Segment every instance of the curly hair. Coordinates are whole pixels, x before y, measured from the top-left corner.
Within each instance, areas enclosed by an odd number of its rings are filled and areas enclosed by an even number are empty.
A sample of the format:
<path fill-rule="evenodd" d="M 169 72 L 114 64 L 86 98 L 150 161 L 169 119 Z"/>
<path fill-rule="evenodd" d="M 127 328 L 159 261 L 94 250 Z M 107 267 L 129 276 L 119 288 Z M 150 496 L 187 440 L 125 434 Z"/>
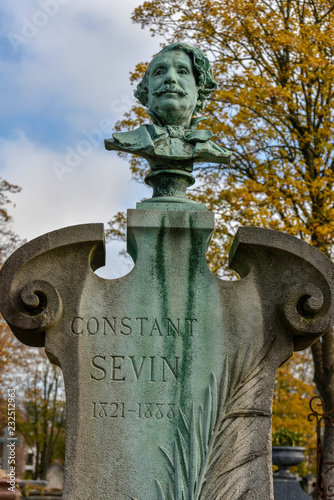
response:
<path fill-rule="evenodd" d="M 176 42 L 162 49 L 158 54 L 175 50 L 181 50 L 188 54 L 192 60 L 194 69 L 194 74 L 199 93 L 197 104 L 194 111 L 195 114 L 204 108 L 204 102 L 207 96 L 213 91 L 217 89 L 217 84 L 214 78 L 211 66 L 209 61 L 201 49 L 189 45 L 184 43 Z M 150 62 L 142 80 L 138 85 L 134 95 L 140 102 L 142 104 L 147 107 L 148 101 L 148 82 L 151 66 Z"/>

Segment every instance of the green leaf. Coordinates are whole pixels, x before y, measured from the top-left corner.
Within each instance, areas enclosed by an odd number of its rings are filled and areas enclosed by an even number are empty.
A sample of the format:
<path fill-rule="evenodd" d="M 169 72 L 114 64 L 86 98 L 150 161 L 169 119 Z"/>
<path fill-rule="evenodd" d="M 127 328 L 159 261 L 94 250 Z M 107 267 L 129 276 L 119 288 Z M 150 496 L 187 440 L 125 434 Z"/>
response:
<path fill-rule="evenodd" d="M 195 409 L 193 404 L 191 410 L 190 419 L 180 410 L 182 426 L 177 429 L 176 438 L 174 441 L 173 457 L 168 451 L 161 447 L 160 448 L 168 460 L 168 465 L 174 472 L 171 476 L 172 480 L 168 484 L 168 500 L 198 500 L 198 493 L 201 489 L 201 480 L 205 477 L 206 459 L 212 434 L 216 424 L 218 403 L 217 390 L 217 383 L 215 375 L 211 373 L 210 382 L 205 392 L 204 408 L 200 405 L 198 411 L 197 420 Z"/>
<path fill-rule="evenodd" d="M 193 500 L 196 486 L 197 470 L 197 460 L 198 446 L 198 442 L 195 429 L 195 419 L 194 408 L 192 404 L 191 416 L 190 421 L 190 439 L 189 462 L 189 500 Z"/>
<path fill-rule="evenodd" d="M 179 455 L 180 464 L 182 463 L 182 467 L 184 478 L 187 480 L 189 473 L 189 454 L 187 444 L 184 437 L 182 435 L 180 431 L 181 430 L 177 430 L 177 441 L 178 445 Z M 189 442 L 189 438 L 187 435 L 188 440 Z M 182 457 L 182 461 L 181 460 Z"/>
<path fill-rule="evenodd" d="M 182 500 L 181 497 L 181 490 L 182 486 L 181 471 L 179 456 L 176 440 L 174 443 L 174 494 L 175 500 Z"/>
<path fill-rule="evenodd" d="M 155 480 L 156 482 L 158 493 L 158 500 L 166 500 L 166 499 L 164 495 L 163 490 L 159 482 L 160 481 Z"/>
<path fill-rule="evenodd" d="M 168 451 L 163 448 L 164 447 L 159 446 L 159 447 L 166 457 L 168 461 L 168 462 L 171 467 L 174 473 L 174 463 L 173 458 Z"/>

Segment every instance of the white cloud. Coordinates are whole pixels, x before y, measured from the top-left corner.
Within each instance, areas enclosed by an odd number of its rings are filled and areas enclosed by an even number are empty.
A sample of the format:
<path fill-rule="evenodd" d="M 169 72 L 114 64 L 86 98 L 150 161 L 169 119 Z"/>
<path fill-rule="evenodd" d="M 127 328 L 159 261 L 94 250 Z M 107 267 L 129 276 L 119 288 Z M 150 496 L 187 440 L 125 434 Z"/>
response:
<path fill-rule="evenodd" d="M 130 21 L 131 12 L 138 2 L 131 0 L 115 4 L 102 0 L 95 2 L 68 0 L 66 4 L 59 7 L 59 12 L 43 27 L 35 27 L 34 20 L 37 12 L 44 12 L 39 5 L 41 2 L 28 2 L 30 9 L 26 9 L 23 16 L 20 10 L 21 1 L 7 4 L 7 9 L 11 8 L 12 20 L 8 27 L 7 36 L 13 37 L 13 33 L 25 41 L 13 46 L 22 57 L 1 65 L 0 70 L 10 81 L 16 96 L 14 104 L 18 108 L 31 110 L 47 105 L 51 107 L 60 106 L 70 119 L 72 109 L 80 109 L 82 114 L 86 112 L 102 114 L 121 93 L 132 96 L 133 90 L 129 83 L 129 73 L 139 61 L 150 58 L 158 47 L 158 40 L 153 40 L 148 33 Z M 29 33 L 29 22 L 32 27 L 30 31 L 36 34 L 29 39 L 22 35 Z M 61 0 L 48 0 L 56 3 Z"/>
<path fill-rule="evenodd" d="M 1 122 L 0 151 L 0 175 L 10 182 L 22 186 L 22 192 L 12 197 L 16 207 L 11 210 L 14 220 L 13 229 L 23 238 L 30 239 L 44 233 L 64 226 L 87 222 L 107 222 L 117 211 L 135 207 L 136 200 L 151 196 L 149 189 L 131 181 L 127 162 L 118 158 L 116 153 L 106 152 L 101 141 L 94 145 L 87 156 L 81 155 L 79 164 L 69 173 L 65 172 L 61 183 L 54 170 L 55 161 L 64 165 L 69 150 L 78 151 L 81 142 L 87 140 L 84 133 L 101 130 L 101 120 L 108 118 L 113 125 L 133 103 L 133 89 L 129 82 L 129 74 L 138 62 L 149 59 L 159 48 L 159 40 L 151 38 L 150 34 L 131 22 L 130 17 L 133 10 L 141 1 L 135 0 L 116 2 L 104 0 L 5 0 L 1 3 L 0 50 L 7 42 L 8 50 L 0 62 Z M 30 132 L 39 116 L 43 119 L 44 145 L 36 132 L 33 139 Z M 63 130 L 70 130 L 64 143 L 56 147 L 47 137 L 59 136 L 59 127 Z M 123 274 L 129 268 L 122 266 L 118 274 Z M 115 251 L 111 250 L 112 262 L 116 262 Z M 111 137 L 105 131 L 103 137 Z M 8 128 L 7 119 L 12 124 Z"/>
<path fill-rule="evenodd" d="M 91 222 L 108 222 L 117 211 L 135 208 L 135 201 L 145 197 L 150 197 L 150 189 L 137 183 L 131 181 L 127 162 L 117 157 L 117 155 L 99 148 L 94 149 L 87 157 L 83 157 L 79 165 L 63 175 L 62 181 L 56 176 L 53 165 L 55 161 L 64 163 L 64 156 L 32 143 L 21 133 L 12 140 L 0 140 L 0 162 L 2 175 L 9 181 L 22 187 L 22 192 L 11 197 L 16 206 L 10 209 L 15 221 L 14 229 L 22 237 L 28 240 L 50 231 L 66 226 Z M 116 255 L 120 248 L 119 244 L 112 242 L 112 246 L 118 249 L 116 253 L 112 247 L 109 254 L 113 257 L 108 275 L 115 277 L 123 274 L 129 269 L 121 263 L 115 261 Z M 118 271 L 115 267 L 121 267 Z"/>

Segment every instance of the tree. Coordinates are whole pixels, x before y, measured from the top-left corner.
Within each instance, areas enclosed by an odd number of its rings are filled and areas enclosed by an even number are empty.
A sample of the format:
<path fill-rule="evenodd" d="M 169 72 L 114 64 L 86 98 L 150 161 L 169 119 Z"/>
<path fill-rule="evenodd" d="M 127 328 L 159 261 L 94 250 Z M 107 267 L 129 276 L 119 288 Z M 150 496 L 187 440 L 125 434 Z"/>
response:
<path fill-rule="evenodd" d="M 20 361 L 20 349 L 16 349 L 16 344 L 13 336 L 3 318 L 0 315 L 0 431 L 7 423 L 7 407 L 6 396 L 3 391 L 7 388 L 6 383 L 9 379 L 10 373 L 9 366 L 11 362 L 16 363 Z M 20 240 L 18 236 L 14 233 L 11 227 L 11 218 L 8 212 L 7 207 L 10 201 L 7 195 L 9 193 L 14 194 L 20 191 L 19 187 L 11 184 L 0 177 L 0 267 L 8 255 L 16 248 Z"/>
<path fill-rule="evenodd" d="M 20 186 L 13 185 L 6 181 L 0 177 L 0 265 L 2 265 L 4 261 L 15 249 L 18 245 L 20 241 L 19 237 L 14 233 L 11 227 L 12 218 L 9 214 L 7 209 L 7 205 L 10 204 L 10 201 L 7 194 L 9 193 L 14 194 L 20 192 L 21 190 Z"/>
<path fill-rule="evenodd" d="M 21 190 L 19 187 L 11 184 L 0 177 L 0 267 L 6 258 L 16 248 L 20 241 L 18 236 L 13 231 L 11 227 L 11 222 L 12 220 L 7 210 L 7 206 L 10 202 L 7 193 L 17 193 Z M 4 378 L 6 375 L 6 367 L 11 360 L 15 357 L 15 350 L 12 339 L 14 338 L 2 317 L 0 315 L 0 398 L 1 398 L 4 385 Z"/>
<path fill-rule="evenodd" d="M 151 30 L 152 35 L 162 35 L 168 43 L 181 41 L 200 46 L 211 59 L 219 89 L 210 100 L 205 113 L 210 118 L 206 124 L 214 131 L 216 142 L 233 151 L 233 160 L 229 168 L 202 164 L 197 167 L 197 178 L 201 181 L 199 187 L 192 192 L 193 199 L 204 203 L 218 214 L 219 218 L 209 256 L 213 272 L 220 273 L 223 268 L 227 252 L 237 225 L 255 225 L 284 231 L 309 242 L 330 257 L 333 253 L 334 217 L 334 158 L 333 139 L 334 117 L 334 6 L 331 0 L 147 0 L 133 12 L 133 21 Z M 316 385 L 328 411 L 334 407 L 334 334 L 330 332 L 312 346 Z M 139 105 L 132 108 L 118 125 L 119 129 L 130 129 L 146 121 L 144 109 Z M 334 427 L 327 426 L 325 437 L 325 460 L 334 461 Z M 146 168 L 141 160 L 133 158 L 130 164 L 135 177 L 141 179 Z M 134 84 L 142 77 L 146 63 L 139 63 L 131 77 Z M 115 223 L 123 222 L 118 215 L 111 223 L 111 234 Z"/>
<path fill-rule="evenodd" d="M 12 369 L 15 364 L 17 366 L 22 364 L 22 349 L 17 343 L 7 324 L 0 315 L 0 431 L 7 425 L 7 389 L 11 388 L 12 374 Z"/>
<path fill-rule="evenodd" d="M 314 473 L 316 464 L 316 453 L 317 443 L 315 430 L 316 426 L 315 422 L 308 419 L 308 417 L 311 412 L 309 404 L 312 397 L 315 396 L 315 387 L 312 382 L 311 355 L 307 350 L 301 353 L 296 353 L 278 370 L 275 382 L 275 386 L 273 406 L 273 416 L 272 425 L 273 433 L 286 429 L 302 436 L 302 446 L 306 446 L 306 459 L 304 463 L 299 466 L 298 471 L 301 475 L 305 475 L 310 472 Z"/>
<path fill-rule="evenodd" d="M 45 479 L 48 466 L 55 459 L 64 460 L 65 448 L 65 399 L 63 379 L 60 368 L 50 364 L 43 351 L 37 351 L 29 362 L 29 372 L 26 373 L 27 377 L 22 396 L 17 417 L 17 426 L 19 433 L 21 433 L 27 445 L 35 451 L 36 461 L 34 475 L 34 479 Z"/>

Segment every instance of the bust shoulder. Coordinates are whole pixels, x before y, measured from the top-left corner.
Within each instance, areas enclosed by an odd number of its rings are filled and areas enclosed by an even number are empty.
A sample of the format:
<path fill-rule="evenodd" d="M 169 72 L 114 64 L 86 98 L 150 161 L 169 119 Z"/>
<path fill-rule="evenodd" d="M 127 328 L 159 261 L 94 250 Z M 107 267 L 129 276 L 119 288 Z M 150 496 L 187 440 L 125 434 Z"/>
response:
<path fill-rule="evenodd" d="M 149 153 L 154 151 L 154 147 L 149 130 L 149 125 L 143 125 L 131 131 L 114 133 L 111 139 L 105 139 L 105 146 L 107 150 L 118 150 L 122 151 L 125 150 L 131 152 L 144 151 Z"/>

